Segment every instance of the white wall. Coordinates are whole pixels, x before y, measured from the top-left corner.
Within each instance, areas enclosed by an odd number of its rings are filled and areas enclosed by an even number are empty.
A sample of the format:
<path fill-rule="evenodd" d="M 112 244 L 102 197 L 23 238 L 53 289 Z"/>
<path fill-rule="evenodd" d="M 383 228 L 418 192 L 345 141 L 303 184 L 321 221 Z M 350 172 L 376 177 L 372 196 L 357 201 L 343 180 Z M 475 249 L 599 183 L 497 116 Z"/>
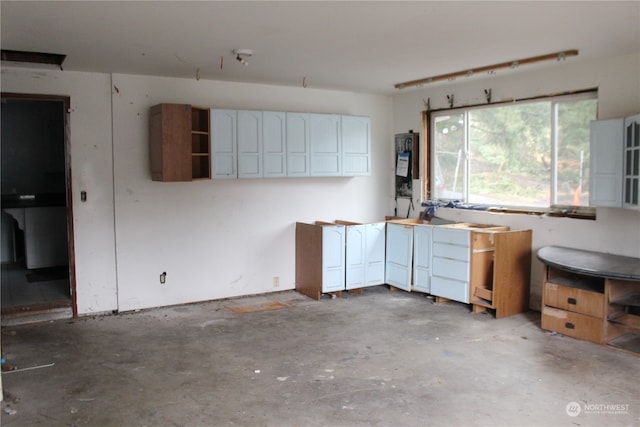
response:
<path fill-rule="evenodd" d="M 598 87 L 598 117 L 604 119 L 627 116 L 640 112 L 640 55 L 629 55 L 596 62 L 567 60 L 549 68 L 499 73 L 493 76 L 464 79 L 454 82 L 401 93 L 394 97 L 394 133 L 404 132 L 408 129 L 421 129 L 420 112 L 426 109 L 424 103 L 429 97 L 432 109 L 448 108 L 446 94 L 454 94 L 455 106 L 485 103 L 484 89 L 492 89 L 492 100 L 522 98 Z M 457 221 L 485 223 L 510 226 L 514 228 L 533 230 L 533 251 L 548 245 L 560 245 L 636 257 L 640 257 L 640 212 L 611 208 L 597 208 L 597 221 L 482 212 L 451 209 L 441 209 L 436 212 L 438 216 Z M 538 309 L 541 301 L 542 263 L 533 255 L 532 260 L 532 274 L 531 307 Z"/>
<path fill-rule="evenodd" d="M 382 219 L 391 209 L 393 186 L 388 177 L 392 167 L 392 102 L 390 97 L 365 95 L 345 92 L 153 77 L 3 68 L 2 73 L 2 91 L 10 92 L 64 95 L 71 97 L 70 133 L 78 313 L 85 314 L 115 310 L 129 310 L 289 289 L 294 288 L 295 221 L 334 220 L 372 221 Z M 371 116 L 372 122 L 372 175 L 368 177 L 210 181 L 186 183 L 151 182 L 148 146 L 148 111 L 151 106 L 162 102 L 173 102 L 215 107 L 336 113 Z M 160 286 L 159 275 L 167 271 L 167 283 Z M 80 191 L 87 191 L 88 202 L 80 202 Z M 279 277 L 279 288 L 273 286 L 273 276 Z"/>
<path fill-rule="evenodd" d="M 70 96 L 71 101 L 70 124 L 70 150 L 72 173 L 72 200 L 77 293 L 77 308 L 80 313 L 102 312 L 117 309 L 115 258 L 111 120 L 110 77 L 106 74 L 69 72 L 2 67 L 1 84 L 3 92 L 25 93 Z M 87 202 L 80 202 L 80 191 L 87 191 Z"/>
<path fill-rule="evenodd" d="M 119 309 L 126 310 L 290 289 L 295 288 L 295 221 L 304 221 L 345 219 L 357 221 L 381 220 L 388 211 L 391 190 L 386 167 L 390 157 L 392 99 L 385 97 L 288 87 L 227 83 L 210 81 L 126 75 L 113 75 L 113 85 L 119 89 L 113 96 L 116 231 Z M 222 108 L 343 113 L 370 116 L 372 124 L 372 174 L 368 177 L 342 178 L 211 180 L 182 183 L 152 182 L 150 176 L 148 141 L 148 113 L 151 106 L 161 102 L 182 103 Z M 166 285 L 159 284 L 159 274 L 167 272 Z M 281 285 L 274 287 L 272 279 L 277 276 Z"/>

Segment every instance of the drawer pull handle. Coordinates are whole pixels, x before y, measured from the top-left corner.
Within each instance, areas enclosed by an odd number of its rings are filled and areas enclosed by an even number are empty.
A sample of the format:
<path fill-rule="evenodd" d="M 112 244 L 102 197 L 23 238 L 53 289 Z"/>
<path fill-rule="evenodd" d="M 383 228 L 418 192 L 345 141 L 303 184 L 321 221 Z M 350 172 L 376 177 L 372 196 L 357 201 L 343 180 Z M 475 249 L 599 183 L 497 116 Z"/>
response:
<path fill-rule="evenodd" d="M 576 305 L 577 304 L 577 300 L 574 298 L 568 298 L 568 304 Z"/>
<path fill-rule="evenodd" d="M 568 329 L 575 329 L 575 325 L 573 323 L 567 322 L 566 321 L 565 326 Z"/>

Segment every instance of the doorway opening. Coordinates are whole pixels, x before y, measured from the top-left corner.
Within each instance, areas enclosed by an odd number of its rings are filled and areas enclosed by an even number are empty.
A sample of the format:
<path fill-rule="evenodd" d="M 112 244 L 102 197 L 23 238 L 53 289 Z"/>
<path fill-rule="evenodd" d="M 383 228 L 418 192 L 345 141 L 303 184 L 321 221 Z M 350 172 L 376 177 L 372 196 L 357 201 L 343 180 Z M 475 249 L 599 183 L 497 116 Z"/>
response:
<path fill-rule="evenodd" d="M 3 324 L 28 323 L 59 318 L 76 317 L 72 210 L 70 185 L 71 179 L 68 121 L 70 97 L 2 93 L 1 114 L 1 224 L 2 228 L 0 252 L 1 258 L 1 304 Z"/>

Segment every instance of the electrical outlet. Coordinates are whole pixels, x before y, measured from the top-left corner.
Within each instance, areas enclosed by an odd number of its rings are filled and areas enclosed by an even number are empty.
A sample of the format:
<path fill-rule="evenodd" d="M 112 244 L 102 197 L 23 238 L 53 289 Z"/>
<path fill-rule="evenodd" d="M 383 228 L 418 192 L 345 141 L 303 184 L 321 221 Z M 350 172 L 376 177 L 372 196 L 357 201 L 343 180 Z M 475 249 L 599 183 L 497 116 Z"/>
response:
<path fill-rule="evenodd" d="M 165 284 L 166 280 L 166 276 L 167 274 L 166 272 L 162 272 L 164 273 L 160 274 L 160 284 Z"/>
<path fill-rule="evenodd" d="M 279 276 L 274 276 L 273 279 L 273 285 L 275 288 L 279 287 Z"/>

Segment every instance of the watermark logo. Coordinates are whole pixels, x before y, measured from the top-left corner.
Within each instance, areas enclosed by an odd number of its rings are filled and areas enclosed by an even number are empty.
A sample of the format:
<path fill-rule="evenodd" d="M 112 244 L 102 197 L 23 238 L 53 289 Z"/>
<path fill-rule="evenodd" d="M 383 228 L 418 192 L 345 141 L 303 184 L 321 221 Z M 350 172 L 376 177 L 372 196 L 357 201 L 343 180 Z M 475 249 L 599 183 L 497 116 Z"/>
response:
<path fill-rule="evenodd" d="M 572 417 L 576 417 L 582 413 L 586 414 L 609 415 L 625 415 L 629 413 L 629 404 L 609 403 L 586 403 L 583 405 L 577 402 L 573 401 L 567 404 L 565 409 L 568 416 Z"/>
<path fill-rule="evenodd" d="M 571 401 L 573 402 L 569 402 L 566 406 L 566 413 L 571 417 L 575 417 L 579 415 L 581 413 L 582 409 L 579 403 L 575 402 Z"/>

